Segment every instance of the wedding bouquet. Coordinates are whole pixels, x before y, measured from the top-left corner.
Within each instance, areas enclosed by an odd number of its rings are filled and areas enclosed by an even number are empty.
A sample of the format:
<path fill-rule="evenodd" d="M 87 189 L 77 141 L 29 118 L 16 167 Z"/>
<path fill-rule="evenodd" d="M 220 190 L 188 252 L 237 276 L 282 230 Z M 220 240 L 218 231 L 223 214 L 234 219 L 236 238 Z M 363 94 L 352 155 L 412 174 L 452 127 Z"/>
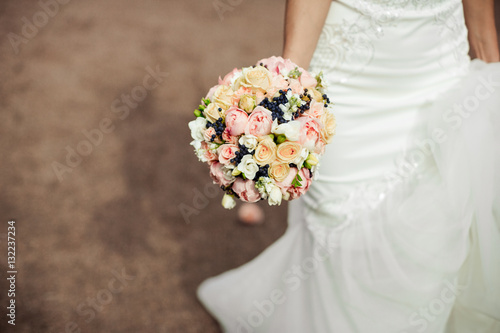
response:
<path fill-rule="evenodd" d="M 256 66 L 233 70 L 211 88 L 199 107 L 193 112 L 197 118 L 189 123 L 195 152 L 200 161 L 208 163 L 212 179 L 225 192 L 222 202 L 223 207 L 230 209 L 235 206 L 234 196 L 246 202 L 254 202 L 267 198 L 269 205 L 279 205 L 282 201 L 295 199 L 307 191 L 318 166 L 319 158 L 335 133 L 336 123 L 330 108 L 330 101 L 324 90 L 321 73 L 315 77 L 289 60 L 278 57 L 259 60 Z"/>

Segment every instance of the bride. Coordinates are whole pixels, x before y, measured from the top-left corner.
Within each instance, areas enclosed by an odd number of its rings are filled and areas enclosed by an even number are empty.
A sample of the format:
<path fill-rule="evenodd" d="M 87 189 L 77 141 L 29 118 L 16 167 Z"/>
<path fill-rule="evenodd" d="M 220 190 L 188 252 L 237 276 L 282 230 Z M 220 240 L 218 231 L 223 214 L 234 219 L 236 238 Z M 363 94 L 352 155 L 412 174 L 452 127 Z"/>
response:
<path fill-rule="evenodd" d="M 287 0 L 284 57 L 314 72 L 323 71 L 338 123 L 336 136 L 325 152 L 317 178 L 306 195 L 290 203 L 287 232 L 250 263 L 203 282 L 198 291 L 199 298 L 227 332 L 410 333 L 414 332 L 455 333 L 500 332 L 500 66 L 492 0 L 382 0 Z M 470 61 L 469 48 L 478 59 Z"/>

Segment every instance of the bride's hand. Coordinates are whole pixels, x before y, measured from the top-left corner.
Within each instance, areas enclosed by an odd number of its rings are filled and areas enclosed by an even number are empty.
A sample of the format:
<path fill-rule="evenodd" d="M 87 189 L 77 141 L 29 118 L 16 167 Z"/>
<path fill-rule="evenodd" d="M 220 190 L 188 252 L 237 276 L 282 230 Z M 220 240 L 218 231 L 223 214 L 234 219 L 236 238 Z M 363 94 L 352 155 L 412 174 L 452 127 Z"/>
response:
<path fill-rule="evenodd" d="M 480 59 L 486 62 L 499 62 L 500 58 L 498 45 L 497 34 L 495 23 L 494 0 L 463 0 L 464 12 L 466 24 L 468 31 L 469 42 L 472 56 Z"/>
<path fill-rule="evenodd" d="M 331 0 L 287 0 L 286 6 L 285 23 L 284 41 L 283 58 L 288 58 L 301 67 L 307 69 L 311 60 L 314 51 L 320 35 L 330 7 Z"/>

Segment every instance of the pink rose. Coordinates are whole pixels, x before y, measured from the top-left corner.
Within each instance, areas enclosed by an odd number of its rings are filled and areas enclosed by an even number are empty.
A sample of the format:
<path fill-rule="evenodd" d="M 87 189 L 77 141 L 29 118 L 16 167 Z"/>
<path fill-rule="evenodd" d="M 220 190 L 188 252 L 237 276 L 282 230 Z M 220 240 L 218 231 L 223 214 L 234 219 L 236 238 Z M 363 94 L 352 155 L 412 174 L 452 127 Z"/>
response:
<path fill-rule="evenodd" d="M 209 128 L 205 130 L 204 135 L 204 137 L 205 141 L 210 142 L 213 135 L 216 135 L 216 132 L 214 128 L 213 127 L 209 127 Z"/>
<path fill-rule="evenodd" d="M 210 175 L 214 182 L 215 183 L 221 185 L 225 187 L 231 184 L 233 180 L 230 176 L 225 173 L 224 172 L 222 168 L 223 165 L 221 163 L 212 161 L 213 162 L 209 162 L 210 168 Z"/>
<path fill-rule="evenodd" d="M 222 80 L 219 76 L 219 85 L 230 85 L 231 81 L 234 76 L 240 72 L 241 71 L 236 68 L 234 68 L 230 73 L 226 74 L 226 76 Z"/>
<path fill-rule="evenodd" d="M 257 91 L 255 95 L 256 95 L 256 105 L 260 104 L 265 98 L 265 94 L 259 91 Z"/>
<path fill-rule="evenodd" d="M 229 164 L 231 159 L 235 158 L 235 152 L 239 150 L 239 147 L 233 144 L 222 144 L 217 150 L 219 156 L 218 158 L 220 163 L 225 165 Z"/>
<path fill-rule="evenodd" d="M 279 186 L 284 196 L 288 190 L 292 185 L 292 183 L 298 171 L 296 167 L 291 167 L 287 176 L 280 182 L 276 181 L 276 185 Z"/>
<path fill-rule="evenodd" d="M 272 86 L 277 88 L 279 90 L 286 90 L 288 87 L 288 82 L 282 75 L 278 75 L 274 77 L 273 80 Z"/>
<path fill-rule="evenodd" d="M 241 96 L 245 94 L 250 95 L 253 93 L 251 89 L 246 87 L 241 86 L 238 90 L 235 91 L 234 98 L 237 98 L 238 100 L 242 97 Z"/>
<path fill-rule="evenodd" d="M 288 59 L 283 59 L 282 57 L 278 57 L 272 56 L 272 57 L 258 61 L 257 64 L 258 65 L 262 64 L 267 67 L 270 72 L 274 74 L 281 74 L 285 72 L 288 72 L 294 69 L 294 68 L 298 66 L 290 60 Z"/>
<path fill-rule="evenodd" d="M 310 116 L 319 120 L 324 113 L 324 104 L 320 102 L 313 100 L 310 104 L 310 108 L 305 113 Z"/>
<path fill-rule="evenodd" d="M 213 161 L 218 159 L 217 153 L 216 155 L 214 152 L 214 151 L 209 149 L 207 142 L 203 141 L 202 143 L 201 141 L 201 148 L 206 151 L 203 153 L 203 157 L 208 161 Z"/>
<path fill-rule="evenodd" d="M 237 144 L 238 140 L 238 137 L 230 135 L 228 129 L 226 128 L 223 133 L 222 136 L 222 138 L 225 142 L 233 144 Z"/>
<path fill-rule="evenodd" d="M 292 89 L 292 93 L 297 94 L 302 94 L 304 93 L 304 89 L 300 83 L 299 80 L 293 79 L 291 79 L 290 82 L 290 86 L 288 86 Z"/>
<path fill-rule="evenodd" d="M 289 85 L 288 86 L 288 81 L 281 75 L 276 75 L 273 79 L 273 81 L 271 85 L 266 91 L 267 96 L 271 98 L 276 95 L 279 91 L 280 90 L 287 90 Z"/>
<path fill-rule="evenodd" d="M 268 110 L 261 106 L 257 106 L 250 115 L 249 120 L 248 118 L 248 123 L 245 129 L 245 135 L 253 135 L 259 137 L 269 134 L 271 131 L 273 121 L 272 118 L 272 113 Z"/>
<path fill-rule="evenodd" d="M 232 186 L 232 190 L 239 196 L 242 201 L 249 202 L 257 202 L 261 197 L 259 191 L 255 187 L 255 182 L 251 180 L 245 180 L 241 178 L 237 178 Z"/>
<path fill-rule="evenodd" d="M 212 98 L 215 92 L 219 86 L 220 85 L 216 85 L 211 88 L 210 89 L 205 98 L 207 98 L 211 100 L 212 100 Z"/>
<path fill-rule="evenodd" d="M 300 117 L 295 120 L 300 122 L 301 126 L 299 142 L 301 145 L 309 150 L 317 153 L 321 152 L 324 147 L 324 144 L 321 139 L 321 129 L 322 127 L 320 123 L 316 118 L 304 117 Z"/>
<path fill-rule="evenodd" d="M 302 185 L 298 187 L 291 186 L 288 190 L 290 194 L 290 200 L 293 199 L 297 198 L 307 192 L 312 181 L 309 169 L 305 168 L 302 168 L 298 173 L 298 174 L 302 180 L 298 182 Z"/>
<path fill-rule="evenodd" d="M 312 87 L 312 88 L 316 87 L 317 83 L 317 80 L 308 72 L 301 68 L 298 69 L 301 71 L 302 71 L 302 73 L 299 79 L 302 86 L 306 88 Z"/>
<path fill-rule="evenodd" d="M 234 136 L 238 136 L 244 133 L 249 120 L 248 118 L 248 114 L 244 111 L 234 106 L 232 106 L 226 113 L 225 123 L 226 125 L 226 129 L 230 135 Z"/>
<path fill-rule="evenodd" d="M 310 185 L 312 182 L 310 175 L 309 169 L 303 168 L 299 171 L 296 167 L 290 168 L 290 172 L 286 178 L 281 182 L 276 182 L 276 185 L 279 186 L 284 196 L 288 192 L 290 196 L 290 200 L 297 198 L 303 194 L 308 190 Z M 292 183 L 295 178 L 298 174 L 302 180 L 298 181 L 302 185 L 296 188 Z"/>

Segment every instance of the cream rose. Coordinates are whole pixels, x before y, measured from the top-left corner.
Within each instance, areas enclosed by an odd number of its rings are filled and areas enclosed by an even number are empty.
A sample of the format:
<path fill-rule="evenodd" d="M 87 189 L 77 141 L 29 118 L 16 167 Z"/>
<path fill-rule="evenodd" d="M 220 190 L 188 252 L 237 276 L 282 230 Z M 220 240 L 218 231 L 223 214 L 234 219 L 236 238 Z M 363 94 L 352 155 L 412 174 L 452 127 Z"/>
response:
<path fill-rule="evenodd" d="M 221 116 L 222 118 L 222 106 L 216 103 L 210 103 L 205 109 L 203 112 L 207 120 L 213 123 L 215 123 Z"/>
<path fill-rule="evenodd" d="M 250 67 L 243 70 L 243 76 L 244 80 L 240 84 L 246 87 L 263 92 L 265 92 L 271 85 L 273 79 L 271 74 L 265 67 L 261 66 L 254 67 Z"/>
<path fill-rule="evenodd" d="M 265 136 L 259 143 L 255 151 L 254 158 L 257 163 L 262 166 L 269 164 L 276 159 L 276 155 L 277 147 L 273 140 L 272 140 L 270 136 Z"/>
<path fill-rule="evenodd" d="M 242 109 L 246 111 L 247 113 L 251 113 L 256 106 L 256 97 L 251 95 L 245 94 L 243 94 L 240 99 L 239 104 L 240 109 Z"/>
<path fill-rule="evenodd" d="M 321 137 L 325 143 L 330 143 L 336 131 L 336 120 L 333 114 L 327 111 L 326 111 L 321 118 L 323 125 L 322 129 L 320 131 Z"/>
<path fill-rule="evenodd" d="M 321 93 L 317 90 L 314 88 L 308 88 L 308 93 L 312 98 L 314 100 L 317 102 L 321 103 L 323 102 L 323 98 Z"/>
<path fill-rule="evenodd" d="M 278 145 L 277 151 L 276 155 L 278 160 L 284 163 L 291 163 L 298 157 L 302 150 L 302 146 L 299 143 L 295 142 L 286 141 Z"/>
<path fill-rule="evenodd" d="M 231 87 L 224 85 L 220 85 L 214 92 L 212 101 L 219 104 L 222 109 L 225 110 L 229 108 L 232 104 L 232 100 L 234 93 L 234 92 Z"/>
<path fill-rule="evenodd" d="M 281 182 L 286 179 L 286 178 L 290 172 L 290 168 L 288 163 L 284 163 L 274 162 L 276 163 L 272 163 L 269 169 L 269 175 L 278 182 Z"/>

